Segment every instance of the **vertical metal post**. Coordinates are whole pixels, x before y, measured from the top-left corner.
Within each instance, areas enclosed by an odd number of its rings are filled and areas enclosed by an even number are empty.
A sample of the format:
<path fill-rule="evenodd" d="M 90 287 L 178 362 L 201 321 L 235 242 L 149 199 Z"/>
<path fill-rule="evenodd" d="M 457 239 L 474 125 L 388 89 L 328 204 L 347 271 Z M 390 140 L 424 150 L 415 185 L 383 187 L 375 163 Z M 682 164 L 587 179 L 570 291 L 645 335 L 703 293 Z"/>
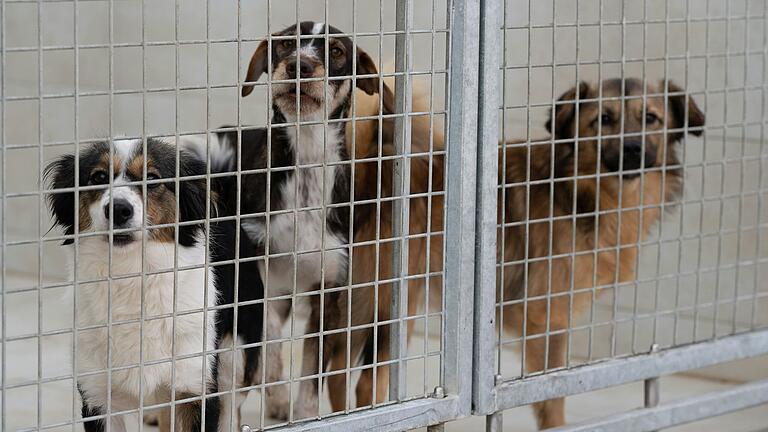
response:
<path fill-rule="evenodd" d="M 660 394 L 660 388 L 659 377 L 647 379 L 644 382 L 644 407 L 649 408 L 655 407 L 659 404 Z"/>
<path fill-rule="evenodd" d="M 397 33 L 395 43 L 395 108 L 396 114 L 394 140 L 396 156 L 393 162 L 393 197 L 399 198 L 392 201 L 392 236 L 394 240 L 392 250 L 392 275 L 393 281 L 391 291 L 390 319 L 394 320 L 391 325 L 390 350 L 392 360 L 398 360 L 390 366 L 389 394 L 392 400 L 402 400 L 406 395 L 405 367 L 400 359 L 407 349 L 406 327 L 402 319 L 408 308 L 407 282 L 403 279 L 408 270 L 408 244 L 406 239 L 409 225 L 409 207 L 407 203 L 410 183 L 410 166 L 408 156 L 410 152 L 410 123 L 409 119 L 411 92 L 408 72 L 412 69 L 412 45 L 409 30 L 413 17 L 413 4 L 411 0 L 396 0 L 396 27 Z"/>
<path fill-rule="evenodd" d="M 5 387 L 7 383 L 7 347 L 6 343 L 7 333 L 7 278 L 6 274 L 7 240 L 6 230 L 7 176 L 6 107 L 6 46 L 6 4 L 4 0 L 0 4 L 0 66 L 3 72 L 0 76 L 0 152 L 1 156 L 0 167 L 0 246 L 0 280 L 0 383 L 2 391 L 0 395 L 0 410 L 3 414 L 0 418 L 0 430 L 5 431 L 7 423 L 7 391 Z"/>
<path fill-rule="evenodd" d="M 655 377 L 644 380 L 644 408 L 652 408 L 658 406 L 660 399 L 660 384 L 659 377 Z M 653 344 L 650 350 L 652 354 L 657 353 L 659 348 L 658 344 Z"/>
<path fill-rule="evenodd" d="M 660 384 L 659 379 L 658 377 L 652 378 L 644 380 L 644 408 L 652 408 L 658 406 L 660 397 Z"/>
<path fill-rule="evenodd" d="M 503 429 L 503 411 L 498 411 L 486 416 L 486 432 L 501 432 Z"/>
<path fill-rule="evenodd" d="M 472 368 L 474 286 L 475 282 L 475 222 L 477 155 L 477 102 L 479 55 L 479 10 L 480 0 L 455 0 L 449 5 L 451 14 L 450 52 L 449 59 L 449 108 L 447 150 L 447 200 L 445 232 L 445 270 L 443 347 L 453 348 L 444 350 L 442 384 L 447 394 L 459 395 L 459 415 L 470 415 L 472 375 L 468 373 Z"/>
<path fill-rule="evenodd" d="M 445 430 L 445 423 L 438 423 L 440 424 L 432 425 L 427 427 L 427 432 L 444 432 Z"/>
<path fill-rule="evenodd" d="M 480 7 L 478 111 L 477 136 L 478 149 L 477 166 L 476 241 L 475 252 L 476 256 L 473 361 L 473 405 L 476 414 L 487 414 L 494 411 L 495 357 L 488 354 L 493 352 L 496 344 L 495 332 L 496 274 L 496 253 L 498 165 L 499 117 L 500 96 L 501 34 L 503 3 L 498 0 L 481 0 Z"/>

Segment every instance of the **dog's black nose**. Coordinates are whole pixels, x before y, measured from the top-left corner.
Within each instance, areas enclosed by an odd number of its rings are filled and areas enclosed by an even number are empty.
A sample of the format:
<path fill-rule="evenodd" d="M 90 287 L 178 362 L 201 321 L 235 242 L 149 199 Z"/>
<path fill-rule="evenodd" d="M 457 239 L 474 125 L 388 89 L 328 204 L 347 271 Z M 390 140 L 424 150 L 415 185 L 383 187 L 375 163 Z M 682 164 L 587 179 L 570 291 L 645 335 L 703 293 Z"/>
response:
<path fill-rule="evenodd" d="M 113 202 L 114 215 L 113 222 L 115 229 L 124 226 L 133 216 L 133 207 L 126 199 L 115 199 Z M 104 208 L 105 218 L 110 219 L 110 207 L 108 203 Z"/>
<path fill-rule="evenodd" d="M 623 148 L 623 170 L 634 170 L 638 169 L 642 166 L 643 154 L 643 144 L 642 140 L 625 140 Z"/>
<path fill-rule="evenodd" d="M 308 61 L 303 59 L 299 60 L 293 59 L 287 63 L 286 68 L 287 73 L 292 77 L 296 77 L 296 68 L 298 63 L 299 70 L 300 74 L 300 78 L 309 78 L 313 76 L 314 72 L 314 67 L 312 63 Z"/>

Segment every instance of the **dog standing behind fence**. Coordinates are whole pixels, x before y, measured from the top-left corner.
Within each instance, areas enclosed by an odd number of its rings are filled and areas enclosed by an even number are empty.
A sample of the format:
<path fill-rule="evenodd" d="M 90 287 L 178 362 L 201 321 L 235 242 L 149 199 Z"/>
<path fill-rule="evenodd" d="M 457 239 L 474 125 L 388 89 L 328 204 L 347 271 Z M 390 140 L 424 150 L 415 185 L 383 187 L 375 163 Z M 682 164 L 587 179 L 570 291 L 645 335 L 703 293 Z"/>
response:
<path fill-rule="evenodd" d="M 676 85 L 669 83 L 667 104 L 664 96 L 665 84 L 643 86 L 642 80 L 604 80 L 602 111 L 598 111 L 598 88 L 582 82 L 561 97 L 551 118 L 546 125 L 552 136 L 537 143 L 507 142 L 499 153 L 499 217 L 505 248 L 497 251 L 505 269 L 499 292 L 505 331 L 521 334 L 525 323 L 525 369 L 530 373 L 562 368 L 566 363 L 567 330 L 572 318 L 593 301 L 592 289 L 635 279 L 638 243 L 647 237 L 662 215 L 661 205 L 675 202 L 682 193 L 683 172 L 679 156 L 679 147 L 685 132 L 699 136 L 706 117 L 692 100 Z M 560 398 L 533 404 L 538 426 L 544 428 L 565 424 L 564 400 Z M 380 361 L 388 360 L 388 331 L 380 328 L 377 347 L 369 331 L 367 341 L 353 340 L 353 347 L 367 344 L 367 351 L 378 350 Z M 370 404 L 373 374 L 364 369 L 357 387 L 358 406 Z M 381 367 L 377 377 L 376 402 L 386 401 L 388 373 Z M 413 151 L 427 151 L 423 144 L 429 130 L 414 126 Z M 411 171 L 411 190 L 426 190 L 429 176 Z M 343 376 L 332 376 L 329 380 L 330 394 L 345 396 Z M 443 263 L 441 243 L 428 250 L 430 263 Z M 389 298 L 379 298 L 379 319 L 389 319 Z M 425 260 L 409 262 L 409 274 L 424 274 Z M 382 238 L 388 234 L 385 209 L 381 214 Z M 437 157 L 433 162 L 433 173 L 441 173 L 443 160 Z M 385 270 L 392 259 L 382 249 L 381 264 Z M 431 220 L 433 233 L 442 231 L 442 220 Z M 409 296 L 409 315 L 416 306 L 410 302 L 423 300 L 424 296 Z M 353 308 L 358 314 L 365 301 L 352 299 Z M 385 123 L 383 137 L 392 136 L 392 123 Z M 433 191 L 441 190 L 441 178 L 433 178 Z M 344 409 L 344 399 L 338 397 L 333 410 Z M 442 209 L 442 198 L 434 197 L 433 209 Z M 442 151 L 442 140 L 434 139 L 433 147 Z M 355 193 L 365 194 L 365 184 L 360 184 Z M 551 139 L 567 141 L 556 143 L 554 154 Z M 431 215 L 441 217 L 443 212 L 433 210 Z M 344 358 L 340 356 L 336 367 L 342 367 Z M 371 270 L 361 269 L 360 278 Z M 412 214 L 411 224 L 420 218 Z M 424 212 L 417 206 L 410 211 Z M 376 115 L 360 111 L 358 115 Z"/>
<path fill-rule="evenodd" d="M 554 140 L 568 140 L 553 144 L 547 139 L 538 144 L 506 143 L 500 155 L 500 178 L 505 206 L 499 209 L 499 219 L 505 223 L 498 233 L 504 236 L 506 248 L 499 251 L 505 271 L 499 296 L 502 307 L 504 329 L 525 336 L 523 342 L 527 373 L 563 368 L 566 364 L 567 331 L 573 319 L 592 302 L 594 289 L 635 280 L 639 243 L 649 235 L 662 216 L 662 205 L 676 201 L 682 194 L 683 172 L 678 149 L 685 132 L 700 136 L 705 117 L 693 100 L 674 84 L 668 83 L 668 98 L 665 104 L 665 82 L 645 85 L 638 79 L 612 79 L 602 82 L 602 102 L 598 103 L 599 87 L 584 82 L 562 95 L 546 125 Z M 564 400 L 560 398 L 533 404 L 540 429 L 565 424 Z"/>
<path fill-rule="evenodd" d="M 367 77 L 356 79 L 356 86 L 369 94 L 380 92 L 377 70 L 371 58 L 347 37 L 337 36 L 341 31 L 323 23 L 303 22 L 272 35 L 273 41 L 262 41 L 251 59 L 242 95 L 247 96 L 260 76 L 271 71 L 273 124 L 278 127 L 243 130 L 241 134 L 242 146 L 241 168 L 245 170 L 270 169 L 269 173 L 244 174 L 239 185 L 231 178 L 230 195 L 223 200 L 237 210 L 237 189 L 241 189 L 240 208 L 242 224 L 249 237 L 268 259 L 259 262 L 261 274 L 267 282 L 267 341 L 281 338 L 282 328 L 297 300 L 307 297 L 311 307 L 304 340 L 301 383 L 294 407 L 294 419 L 318 416 L 319 332 L 325 330 L 319 325 L 335 304 L 333 292 L 325 294 L 325 290 L 347 284 L 350 200 L 350 169 L 344 131 L 351 101 L 353 72 Z M 270 416 L 281 419 L 290 419 L 288 390 L 285 384 L 267 386 L 267 409 Z M 267 383 L 282 381 L 281 343 L 274 343 L 267 346 Z M 214 172 L 234 171 L 238 146 L 238 133 L 233 131 L 218 134 L 232 156 L 228 165 L 215 167 Z M 392 96 L 387 86 L 383 86 L 385 110 L 392 110 Z"/>
<path fill-rule="evenodd" d="M 232 263 L 205 268 L 205 264 L 232 260 L 235 255 L 235 224 L 231 221 L 203 224 L 209 210 L 203 162 L 190 153 L 160 140 L 148 139 L 145 150 L 141 139 L 94 143 L 80 151 L 78 173 L 74 154 L 63 156 L 46 167 L 46 177 L 52 189 L 69 189 L 48 195 L 55 222 L 72 238 L 64 244 L 78 243 L 75 265 L 78 282 L 77 312 L 78 324 L 76 361 L 85 431 L 93 432 L 106 430 L 104 414 L 140 408 L 140 404 L 174 403 L 176 431 L 200 431 L 203 394 L 217 392 L 218 383 L 249 376 L 258 366 L 258 346 L 240 350 L 244 360 L 235 362 L 227 351 L 219 356 L 205 353 L 237 339 L 239 345 L 259 343 L 262 331 L 262 303 L 238 305 L 237 334 L 234 338 L 235 269 Z M 264 291 L 255 261 L 240 262 L 238 302 L 261 300 Z M 205 399 L 205 430 L 212 431 L 219 429 L 219 401 L 225 409 L 222 428 L 227 429 L 231 401 L 228 395 Z M 171 408 L 161 408 L 158 416 L 161 432 L 171 430 Z M 254 257 L 254 251 L 249 242 L 240 242 L 239 258 Z M 111 430 L 125 430 L 124 418 L 111 415 Z M 178 176 L 199 178 L 175 180 L 178 153 Z M 83 188 L 76 203 L 74 188 Z M 190 398 L 196 400 L 180 403 L 175 401 Z"/>

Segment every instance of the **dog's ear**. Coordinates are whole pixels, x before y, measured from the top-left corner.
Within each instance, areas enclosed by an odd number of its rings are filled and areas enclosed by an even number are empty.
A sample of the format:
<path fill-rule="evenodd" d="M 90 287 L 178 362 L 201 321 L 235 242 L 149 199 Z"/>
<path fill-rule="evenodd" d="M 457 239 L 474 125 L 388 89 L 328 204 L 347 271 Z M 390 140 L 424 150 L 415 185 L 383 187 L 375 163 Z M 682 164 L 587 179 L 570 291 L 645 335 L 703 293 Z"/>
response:
<path fill-rule="evenodd" d="M 45 188 L 53 190 L 67 188 L 73 188 L 78 174 L 75 170 L 75 155 L 67 154 L 50 163 L 44 170 Z M 54 218 L 54 224 L 63 227 L 66 235 L 74 235 L 74 229 L 76 205 L 74 192 L 49 193 L 47 199 L 49 206 Z M 63 242 L 65 245 L 73 243 L 73 239 L 68 239 Z"/>
<path fill-rule="evenodd" d="M 245 80 L 241 92 L 242 97 L 248 96 L 253 90 L 255 82 L 259 79 L 261 75 L 268 72 L 269 43 L 267 39 L 261 42 L 251 58 Z"/>
<path fill-rule="evenodd" d="M 357 75 L 378 75 L 378 71 L 371 57 L 359 47 L 357 50 Z M 380 81 L 379 77 L 374 77 L 370 78 L 356 79 L 357 87 L 364 91 L 369 95 L 379 92 L 379 85 Z M 394 114 L 394 96 L 391 90 L 386 83 L 382 82 L 383 94 L 381 95 L 383 103 L 384 114 Z"/>
<path fill-rule="evenodd" d="M 573 123 L 576 111 L 576 99 L 577 91 L 579 100 L 586 99 L 589 91 L 589 84 L 581 80 L 578 85 L 565 92 L 558 100 L 558 102 L 566 102 L 556 104 L 554 110 L 554 115 L 550 109 L 550 114 L 545 126 L 546 128 L 554 138 L 568 138 L 574 135 Z"/>
<path fill-rule="evenodd" d="M 701 127 L 705 125 L 705 115 L 699 108 L 692 97 L 684 94 L 676 94 L 668 97 L 670 113 L 669 117 L 673 120 L 674 124 L 667 126 L 675 129 L 696 128 L 692 130 L 688 130 L 688 133 L 699 137 L 702 133 Z M 673 82 L 669 81 L 661 81 L 660 86 L 662 92 L 666 85 L 668 89 L 668 93 L 684 93 L 684 89 Z M 674 133 L 672 136 L 673 141 L 682 138 L 683 133 Z M 687 109 L 687 117 L 686 114 L 686 107 Z"/>

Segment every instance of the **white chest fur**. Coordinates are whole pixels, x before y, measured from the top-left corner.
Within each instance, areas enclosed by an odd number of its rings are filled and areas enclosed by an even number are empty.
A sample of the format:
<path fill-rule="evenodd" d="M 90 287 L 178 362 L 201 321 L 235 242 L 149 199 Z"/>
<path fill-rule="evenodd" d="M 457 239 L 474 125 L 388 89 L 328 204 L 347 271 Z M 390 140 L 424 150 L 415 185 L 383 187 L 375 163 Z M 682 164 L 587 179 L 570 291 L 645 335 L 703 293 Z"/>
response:
<path fill-rule="evenodd" d="M 328 230 L 327 219 L 331 209 L 326 206 L 332 203 L 334 186 L 343 174 L 343 167 L 335 163 L 340 162 L 344 144 L 344 135 L 334 127 L 329 127 L 326 132 L 321 124 L 300 127 L 300 132 L 290 128 L 289 136 L 298 166 L 280 187 L 281 200 L 280 213 L 269 217 L 269 254 L 292 254 L 269 259 L 269 275 L 264 262 L 259 262 L 263 279 L 268 281 L 266 289 L 269 296 L 290 294 L 294 288 L 294 273 L 297 293 L 312 290 L 323 280 L 329 283 L 345 279 L 347 250 L 340 249 L 345 243 L 341 236 Z M 244 224 L 244 228 L 251 238 L 259 242 L 266 243 L 267 232 L 265 224 Z"/>
<path fill-rule="evenodd" d="M 210 361 L 200 355 L 170 362 L 171 356 L 186 356 L 215 348 L 215 312 L 209 312 L 206 320 L 203 312 L 187 312 L 215 305 L 217 294 L 210 268 L 207 277 L 204 268 L 178 271 L 174 277 L 174 247 L 173 243 L 147 242 L 143 278 L 141 244 L 114 249 L 110 272 L 107 243 L 100 238 L 81 239 L 77 268 L 79 281 L 98 280 L 112 276 L 112 282 L 82 282 L 78 285 L 77 309 L 79 329 L 77 343 L 77 369 L 81 374 L 116 368 L 111 374 L 112 407 L 124 409 L 135 409 L 141 390 L 146 401 L 157 401 L 170 388 L 173 375 L 177 391 L 199 394 L 203 387 L 203 367 L 210 380 Z M 92 405 L 104 406 L 107 400 L 108 376 L 104 373 L 84 376 L 77 380 Z M 204 265 L 206 254 L 203 244 L 192 247 L 178 246 L 178 267 Z M 177 315 L 175 319 L 171 316 L 175 301 Z M 149 363 L 139 367 L 140 362 Z"/>

